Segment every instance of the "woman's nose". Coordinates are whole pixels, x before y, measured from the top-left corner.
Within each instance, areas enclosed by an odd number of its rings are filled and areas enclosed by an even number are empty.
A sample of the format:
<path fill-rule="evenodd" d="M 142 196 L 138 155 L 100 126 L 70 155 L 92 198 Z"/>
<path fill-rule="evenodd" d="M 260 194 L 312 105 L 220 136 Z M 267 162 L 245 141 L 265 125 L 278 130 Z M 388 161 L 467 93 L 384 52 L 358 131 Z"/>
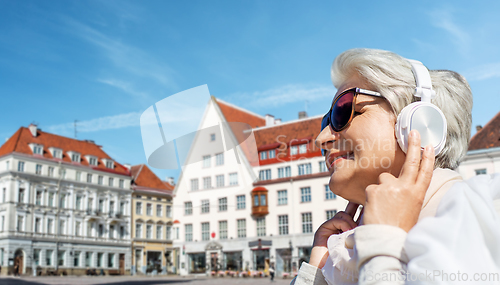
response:
<path fill-rule="evenodd" d="M 315 141 L 316 146 L 321 149 L 328 149 L 332 147 L 330 146 L 329 145 L 329 144 L 333 144 L 333 142 L 337 139 L 338 133 L 334 132 L 333 131 L 330 126 L 326 126 L 320 133 L 317 137 Z"/>

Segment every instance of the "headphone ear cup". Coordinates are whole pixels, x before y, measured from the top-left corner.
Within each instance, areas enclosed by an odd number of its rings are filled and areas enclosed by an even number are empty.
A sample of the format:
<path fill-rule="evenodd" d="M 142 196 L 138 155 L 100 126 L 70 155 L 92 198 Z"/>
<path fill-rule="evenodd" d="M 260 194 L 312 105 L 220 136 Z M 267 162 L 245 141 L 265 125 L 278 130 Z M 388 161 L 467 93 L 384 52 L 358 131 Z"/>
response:
<path fill-rule="evenodd" d="M 401 149 L 406 153 L 408 149 L 408 139 L 409 135 L 412 130 L 417 130 L 421 137 L 421 145 L 422 149 L 429 144 L 434 146 L 436 156 L 443 150 L 446 141 L 447 123 L 443 113 L 438 107 L 430 103 L 424 102 L 415 102 L 405 107 L 398 116 L 395 128 L 396 138 Z"/>

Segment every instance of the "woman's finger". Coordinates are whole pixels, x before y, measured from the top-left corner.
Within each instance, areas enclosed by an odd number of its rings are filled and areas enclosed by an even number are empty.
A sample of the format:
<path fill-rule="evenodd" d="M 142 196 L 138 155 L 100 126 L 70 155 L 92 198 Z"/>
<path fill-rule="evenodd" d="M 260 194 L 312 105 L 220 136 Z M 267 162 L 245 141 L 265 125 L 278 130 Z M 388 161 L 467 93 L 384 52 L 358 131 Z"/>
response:
<path fill-rule="evenodd" d="M 347 222 L 350 227 L 350 229 L 353 228 L 355 228 L 357 225 L 355 221 L 354 221 L 352 216 L 344 212 L 338 212 L 332 220 L 341 220 Z"/>
<path fill-rule="evenodd" d="M 359 206 L 359 204 L 351 202 L 349 202 L 344 212 L 348 214 L 352 218 L 354 218 L 355 215 Z"/>
<path fill-rule="evenodd" d="M 417 189 L 423 191 L 422 196 L 423 198 L 430 184 L 432 178 L 434 167 L 435 158 L 434 153 L 434 148 L 430 145 L 425 148 L 423 155 L 420 168 L 417 179 Z"/>
<path fill-rule="evenodd" d="M 408 148 L 405 161 L 402 167 L 401 173 L 399 177 L 400 178 L 407 181 L 415 182 L 417 178 L 418 173 L 420 166 L 421 155 L 420 134 L 415 130 L 411 130 L 408 140 Z"/>

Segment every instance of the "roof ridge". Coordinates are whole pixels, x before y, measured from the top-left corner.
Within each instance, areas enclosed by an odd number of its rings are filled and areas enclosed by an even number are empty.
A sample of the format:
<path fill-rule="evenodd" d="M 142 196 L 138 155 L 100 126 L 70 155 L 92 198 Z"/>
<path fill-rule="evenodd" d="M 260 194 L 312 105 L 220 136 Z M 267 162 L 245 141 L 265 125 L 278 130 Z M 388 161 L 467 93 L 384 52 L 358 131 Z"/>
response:
<path fill-rule="evenodd" d="M 481 129 L 474 134 L 471 138 L 470 141 L 471 141 L 480 133 L 484 130 L 498 118 L 496 117 L 499 117 L 500 116 L 500 112 L 498 112 L 493 118 L 488 121 L 485 125 L 481 127 Z"/>
<path fill-rule="evenodd" d="M 265 126 L 254 128 L 253 127 L 252 131 L 257 131 L 265 129 L 267 129 L 275 127 L 297 123 L 302 122 L 309 120 L 317 119 L 322 117 L 325 115 L 316 115 L 316 116 L 300 119 L 298 119 L 281 123 L 269 126 Z"/>
<path fill-rule="evenodd" d="M 137 180 L 136 179 L 140 174 L 144 166 L 144 164 L 140 164 L 140 168 L 136 175 L 133 179 L 133 180 Z"/>
<path fill-rule="evenodd" d="M 216 101 L 218 103 L 220 102 L 228 106 L 244 112 L 262 119 L 265 119 L 265 117 L 251 111 L 235 105 L 231 103 L 229 103 L 219 98 L 217 98 L 214 96 L 212 96 Z"/>

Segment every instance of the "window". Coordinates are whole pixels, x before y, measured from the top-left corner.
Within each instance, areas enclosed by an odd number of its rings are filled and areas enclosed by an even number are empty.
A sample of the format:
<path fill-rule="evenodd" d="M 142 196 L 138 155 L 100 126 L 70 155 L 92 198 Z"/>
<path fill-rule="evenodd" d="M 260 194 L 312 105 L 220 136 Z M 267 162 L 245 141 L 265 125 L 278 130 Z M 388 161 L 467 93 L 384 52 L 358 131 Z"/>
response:
<path fill-rule="evenodd" d="M 88 173 L 90 174 L 87 174 L 87 183 L 92 183 L 92 174 Z"/>
<path fill-rule="evenodd" d="M 50 177 L 54 177 L 54 167 L 48 167 L 48 176 Z"/>
<path fill-rule="evenodd" d="M 36 173 L 37 175 L 41 175 L 42 173 L 42 165 L 38 164 L 36 164 Z"/>
<path fill-rule="evenodd" d="M 81 172 L 77 171 L 75 176 L 75 180 L 79 182 L 80 180 L 81 182 Z"/>
<path fill-rule="evenodd" d="M 103 237 L 104 235 L 104 226 L 101 224 L 99 224 L 98 227 L 98 235 L 99 237 Z"/>
<path fill-rule="evenodd" d="M 152 205 L 151 203 L 147 203 L 146 208 L 146 215 L 151 216 L 152 216 Z"/>
<path fill-rule="evenodd" d="M 124 239 L 125 237 L 125 228 L 124 226 L 120 226 L 120 239 Z"/>
<path fill-rule="evenodd" d="M 210 141 L 215 141 L 216 135 L 214 134 L 210 134 Z"/>
<path fill-rule="evenodd" d="M 58 266 L 64 266 L 65 264 L 65 251 L 59 251 L 58 254 Z"/>
<path fill-rule="evenodd" d="M 123 179 L 119 179 L 119 188 L 124 188 L 124 180 Z"/>
<path fill-rule="evenodd" d="M 103 267 L 104 263 L 104 254 L 102 253 L 98 253 L 97 260 L 97 267 Z"/>
<path fill-rule="evenodd" d="M 82 196 L 78 196 L 80 195 L 76 196 L 75 207 L 77 210 L 81 210 L 82 208 Z"/>
<path fill-rule="evenodd" d="M 229 176 L 229 185 L 233 186 L 234 185 L 238 185 L 238 177 L 237 173 L 230 173 Z"/>
<path fill-rule="evenodd" d="M 268 169 L 264 170 L 260 170 L 259 175 L 259 179 L 262 180 L 270 180 L 271 178 L 271 169 Z"/>
<path fill-rule="evenodd" d="M 140 202 L 136 202 L 136 214 L 138 215 L 142 215 L 142 203 Z"/>
<path fill-rule="evenodd" d="M 114 185 L 114 179 L 110 177 L 108 181 L 108 186 L 113 187 Z"/>
<path fill-rule="evenodd" d="M 162 233 L 163 227 L 161 225 L 157 225 L 156 230 L 156 239 L 160 240 L 161 238 L 162 240 Z"/>
<path fill-rule="evenodd" d="M 42 155 L 42 146 L 35 145 L 34 147 L 33 145 L 33 153 L 35 154 Z"/>
<path fill-rule="evenodd" d="M 205 223 L 201 223 L 201 229 L 202 227 L 201 234 L 201 240 L 209 240 L 210 238 L 210 227 L 208 222 L 203 222 Z"/>
<path fill-rule="evenodd" d="M 49 234 L 53 234 L 53 219 L 48 219 L 47 222 L 47 233 Z"/>
<path fill-rule="evenodd" d="M 46 266 L 53 266 L 53 262 L 52 264 L 53 258 L 53 250 L 46 250 Z"/>
<path fill-rule="evenodd" d="M 225 183 L 224 182 L 224 175 L 217 175 L 216 178 L 216 187 L 224 187 Z"/>
<path fill-rule="evenodd" d="M 266 195 L 261 194 L 260 197 L 260 206 L 265 206 L 267 205 L 266 196 Z"/>
<path fill-rule="evenodd" d="M 75 236 L 80 236 L 81 232 L 81 222 L 77 221 L 75 223 Z"/>
<path fill-rule="evenodd" d="M 125 213 L 125 202 L 123 201 L 121 202 L 120 203 L 119 214 L 122 215 L 126 214 Z"/>
<path fill-rule="evenodd" d="M 73 162 L 78 162 L 79 164 L 80 160 L 80 154 L 74 153 L 72 153 L 71 158 Z"/>
<path fill-rule="evenodd" d="M 299 153 L 302 154 L 307 153 L 307 144 L 303 144 L 299 145 Z"/>
<path fill-rule="evenodd" d="M 210 189 L 211 187 L 211 177 L 204 177 L 203 180 L 204 185 L 204 189 Z"/>
<path fill-rule="evenodd" d="M 6 188 L 3 188 L 2 191 L 2 201 L 3 203 L 7 202 L 6 197 Z"/>
<path fill-rule="evenodd" d="M 268 152 L 268 158 L 270 159 L 275 158 L 276 150 L 274 149 L 270 150 Z"/>
<path fill-rule="evenodd" d="M 1 216 L 0 225 L 0 231 L 4 231 L 5 220 L 5 216 Z M 0 261 L 1 263 L 1 259 Z"/>
<path fill-rule="evenodd" d="M 39 266 L 40 264 L 40 251 L 42 250 L 38 249 L 34 249 L 33 255 L 33 259 L 36 266 Z M 1 260 L 0 262 L 1 264 Z M 2 257 L 3 259 L 3 256 Z"/>
<path fill-rule="evenodd" d="M 115 201 L 110 201 L 109 203 L 109 207 L 108 211 L 110 214 L 114 214 L 115 210 Z"/>
<path fill-rule="evenodd" d="M 279 235 L 288 235 L 288 215 L 279 215 L 278 218 Z"/>
<path fill-rule="evenodd" d="M 336 194 L 335 194 L 330 190 L 329 185 L 325 185 L 325 199 L 327 200 L 331 200 L 336 199 Z"/>
<path fill-rule="evenodd" d="M 225 196 L 224 198 L 220 198 L 219 201 L 219 211 L 227 211 L 227 199 Z"/>
<path fill-rule="evenodd" d="M 66 170 L 63 168 L 59 168 L 59 174 L 62 179 L 65 179 L 66 177 Z"/>
<path fill-rule="evenodd" d="M 262 218 L 257 218 L 256 223 L 257 221 L 257 236 L 265 236 L 266 234 L 266 228 L 265 217 L 260 217 Z"/>
<path fill-rule="evenodd" d="M 210 167 L 210 162 L 211 156 L 209 155 L 205 155 L 207 156 L 203 156 L 203 168 L 207 168 Z"/>
<path fill-rule="evenodd" d="M 267 152 L 266 151 L 262 151 L 261 153 L 260 151 L 260 160 L 266 160 L 267 158 Z"/>
<path fill-rule="evenodd" d="M 278 194 L 278 205 L 287 205 L 287 190 L 279 190 L 277 194 Z"/>
<path fill-rule="evenodd" d="M 41 218 L 37 217 L 35 219 L 34 232 L 36 233 L 40 233 L 41 231 Z"/>
<path fill-rule="evenodd" d="M 5 163 L 6 167 L 7 172 L 9 169 L 10 171 L 10 161 L 6 161 L 6 165 Z"/>
<path fill-rule="evenodd" d="M 18 216 L 17 223 L 17 231 L 24 231 L 24 216 Z"/>
<path fill-rule="evenodd" d="M 103 176 L 99 175 L 98 178 L 98 183 L 99 185 L 103 185 Z"/>
<path fill-rule="evenodd" d="M 254 202 L 254 206 L 259 206 L 259 197 L 260 196 L 257 195 L 253 196 L 254 200 L 253 198 Z"/>
<path fill-rule="evenodd" d="M 199 185 L 198 180 L 196 177 L 195 179 L 191 179 L 191 191 L 199 190 Z"/>
<path fill-rule="evenodd" d="M 170 226 L 166 226 L 166 238 L 167 240 L 171 240 L 172 238 L 172 227 Z"/>
<path fill-rule="evenodd" d="M 300 188 L 301 192 L 301 201 L 302 203 L 306 202 L 310 202 L 311 200 L 311 192 L 310 187 L 302 187 L 304 188 Z"/>
<path fill-rule="evenodd" d="M 89 163 L 90 165 L 97 166 L 98 162 L 97 164 L 97 158 L 93 157 L 89 157 Z"/>
<path fill-rule="evenodd" d="M 326 219 L 329 220 L 331 219 L 336 215 L 337 211 L 338 210 L 327 210 L 326 213 Z"/>
<path fill-rule="evenodd" d="M 104 201 L 103 199 L 99 199 L 98 204 L 98 208 L 99 212 L 103 213 L 104 211 Z"/>
<path fill-rule="evenodd" d="M 81 252 L 79 251 L 75 251 L 74 254 L 74 261 L 73 265 L 74 267 L 78 267 L 80 266 L 80 262 Z"/>
<path fill-rule="evenodd" d="M 326 162 L 324 161 L 319 161 L 319 170 L 320 172 L 324 172 L 328 171 L 326 164 Z"/>
<path fill-rule="evenodd" d="M 87 267 L 91 267 L 92 265 L 92 257 L 93 253 L 91 252 L 86 252 L 85 255 L 85 266 Z"/>
<path fill-rule="evenodd" d="M 302 213 L 302 233 L 312 233 L 312 213 Z"/>
<path fill-rule="evenodd" d="M 206 200 L 202 200 L 201 203 L 201 213 L 209 213 L 210 209 L 209 201 L 207 198 Z"/>
<path fill-rule="evenodd" d="M 39 206 L 40 205 L 42 204 L 42 196 L 43 192 L 40 190 L 36 191 L 36 193 L 35 204 Z"/>
<path fill-rule="evenodd" d="M 222 239 L 226 239 L 228 238 L 227 234 L 227 230 L 228 224 L 227 226 L 227 221 L 219 221 L 219 238 Z"/>
<path fill-rule="evenodd" d="M 238 219 L 237 222 L 237 234 L 238 238 L 242 238 L 246 237 L 246 219 Z"/>
<path fill-rule="evenodd" d="M 312 173 L 311 164 L 312 163 L 305 163 L 307 164 L 302 164 L 298 165 L 298 175 L 305 175 L 310 174 Z"/>
<path fill-rule="evenodd" d="M 55 194 L 53 192 L 49 192 L 48 203 L 49 206 L 52 207 L 54 206 L 54 202 Z"/>
<path fill-rule="evenodd" d="M 114 164 L 113 161 L 111 161 L 107 160 L 106 163 L 106 168 L 114 169 L 112 168 L 114 168 Z"/>
<path fill-rule="evenodd" d="M 66 208 L 66 202 L 65 204 L 66 198 L 66 194 L 61 194 L 60 197 L 60 204 L 59 204 L 62 209 Z"/>
<path fill-rule="evenodd" d="M 185 241 L 191 241 L 193 240 L 192 231 L 192 224 L 186 224 L 185 227 Z"/>
<path fill-rule="evenodd" d="M 185 215 L 192 215 L 192 202 L 185 202 L 184 205 L 185 211 Z"/>
<path fill-rule="evenodd" d="M 53 157 L 58 159 L 62 159 L 62 151 L 57 149 L 54 149 L 53 152 Z"/>
<path fill-rule="evenodd" d="M 291 175 L 291 167 L 289 166 L 285 167 L 282 167 L 278 168 L 278 178 L 290 177 Z"/>
<path fill-rule="evenodd" d="M 224 153 L 218 153 L 220 154 L 216 154 L 216 164 L 217 166 L 225 164 L 224 163 Z"/>
<path fill-rule="evenodd" d="M 136 226 L 135 230 L 136 229 L 135 237 L 138 238 L 142 238 L 142 224 L 137 223 Z"/>
<path fill-rule="evenodd" d="M 19 161 L 18 164 L 18 171 L 20 172 L 24 172 L 24 165 L 25 163 L 21 161 Z"/>
<path fill-rule="evenodd" d="M 157 204 L 156 210 L 157 214 L 157 217 L 162 217 L 162 206 L 161 204 Z"/>
<path fill-rule="evenodd" d="M 166 208 L 166 216 L 167 218 L 171 218 L 172 216 L 172 207 L 171 205 L 167 205 Z"/>
<path fill-rule="evenodd" d="M 487 174 L 487 170 L 485 169 L 476 169 L 475 172 L 476 175 L 482 175 Z"/>
<path fill-rule="evenodd" d="M 237 209 L 245 209 L 246 205 L 244 204 L 246 204 L 245 199 L 245 195 L 240 195 L 236 197 L 237 201 Z"/>
<path fill-rule="evenodd" d="M 296 155 L 298 152 L 298 147 L 296 146 L 291 146 L 290 150 L 290 154 L 292 155 Z"/>
<path fill-rule="evenodd" d="M 146 228 L 146 238 L 148 239 L 152 239 L 152 225 L 147 225 Z"/>

